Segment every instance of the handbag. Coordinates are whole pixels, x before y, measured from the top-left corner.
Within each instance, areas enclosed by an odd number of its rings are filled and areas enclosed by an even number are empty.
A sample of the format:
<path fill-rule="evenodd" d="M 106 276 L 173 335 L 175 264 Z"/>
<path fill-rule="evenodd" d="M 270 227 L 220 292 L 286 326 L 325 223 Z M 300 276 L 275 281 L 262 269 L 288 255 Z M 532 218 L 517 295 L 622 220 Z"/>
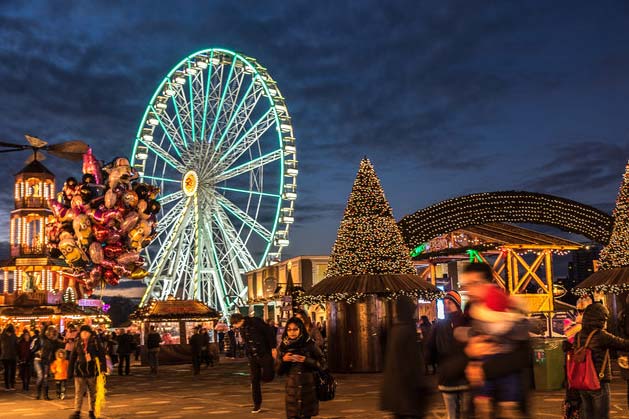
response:
<path fill-rule="evenodd" d="M 335 397 L 337 383 L 333 376 L 329 372 L 325 370 L 320 369 L 314 372 L 317 397 L 319 401 L 329 401 L 334 399 Z"/>
<path fill-rule="evenodd" d="M 579 334 L 577 342 L 577 348 L 568 353 L 566 362 L 568 383 L 570 389 L 585 391 L 595 391 L 600 389 L 600 379 L 604 377 L 604 372 L 609 360 L 609 351 L 607 349 L 601 371 L 597 373 L 592 358 L 592 350 L 588 347 L 593 336 L 600 329 L 596 329 L 590 333 L 583 348 L 580 345 L 581 335 Z"/>

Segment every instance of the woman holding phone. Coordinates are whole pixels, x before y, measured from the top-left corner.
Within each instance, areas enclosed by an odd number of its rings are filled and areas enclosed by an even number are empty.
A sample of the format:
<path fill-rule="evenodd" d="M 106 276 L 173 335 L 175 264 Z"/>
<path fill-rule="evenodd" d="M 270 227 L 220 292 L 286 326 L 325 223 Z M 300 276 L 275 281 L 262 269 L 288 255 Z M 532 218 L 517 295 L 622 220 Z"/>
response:
<path fill-rule="evenodd" d="M 303 323 L 298 317 L 293 317 L 287 322 L 278 351 L 280 362 L 278 374 L 287 376 L 286 387 L 286 397 L 285 402 L 287 419 L 309 419 L 313 416 L 317 416 L 319 412 L 319 403 L 316 392 L 314 373 L 317 369 L 324 368 L 324 360 L 323 353 L 309 336 Z"/>

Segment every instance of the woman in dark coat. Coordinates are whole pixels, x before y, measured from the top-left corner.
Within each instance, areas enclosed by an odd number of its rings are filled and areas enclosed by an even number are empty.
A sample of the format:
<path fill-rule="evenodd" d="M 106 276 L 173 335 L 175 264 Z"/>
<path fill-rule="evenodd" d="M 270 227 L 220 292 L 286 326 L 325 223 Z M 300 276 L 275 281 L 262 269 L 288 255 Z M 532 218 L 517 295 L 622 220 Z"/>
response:
<path fill-rule="evenodd" d="M 397 300 L 397 314 L 392 327 L 388 334 L 383 383 L 381 395 L 381 410 L 393 412 L 396 419 L 415 419 L 424 418 L 427 408 L 427 402 L 430 398 L 431 391 L 429 385 L 425 382 L 423 354 L 420 345 L 417 341 L 414 317 L 416 310 L 416 304 L 411 298 L 403 297 Z"/>
<path fill-rule="evenodd" d="M 4 369 L 4 374 L 5 390 L 15 390 L 16 369 L 18 356 L 18 340 L 16 336 L 14 326 L 10 323 L 5 329 L 0 336 L 0 356 Z"/>
<path fill-rule="evenodd" d="M 31 348 L 30 350 L 31 342 L 31 337 L 28 331 L 24 330 L 18 342 L 18 361 L 20 377 L 22 382 L 22 391 L 29 391 L 31 372 L 33 366 Z"/>
<path fill-rule="evenodd" d="M 324 368 L 324 359 L 323 354 L 316 344 L 309 336 L 303 323 L 300 319 L 293 317 L 287 322 L 278 353 L 280 364 L 278 374 L 287 376 L 286 387 L 286 398 L 285 402 L 287 419 L 308 419 L 319 414 L 319 403 L 316 392 L 314 373 L 317 369 Z"/>

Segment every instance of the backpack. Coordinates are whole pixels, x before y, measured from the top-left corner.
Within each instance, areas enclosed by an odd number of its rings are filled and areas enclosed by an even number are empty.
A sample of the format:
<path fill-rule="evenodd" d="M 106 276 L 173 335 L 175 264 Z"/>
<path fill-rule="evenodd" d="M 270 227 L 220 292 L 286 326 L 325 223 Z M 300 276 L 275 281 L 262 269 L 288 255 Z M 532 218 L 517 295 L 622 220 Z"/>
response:
<path fill-rule="evenodd" d="M 588 347 L 594 334 L 600 331 L 598 328 L 590 333 L 583 348 L 580 346 L 581 334 L 579 334 L 577 341 L 577 346 L 567 354 L 566 364 L 568 383 L 570 389 L 585 391 L 595 391 L 600 389 L 600 379 L 604 376 L 604 372 L 609 360 L 609 351 L 607 349 L 601 371 L 597 374 L 592 357 L 592 351 Z"/>

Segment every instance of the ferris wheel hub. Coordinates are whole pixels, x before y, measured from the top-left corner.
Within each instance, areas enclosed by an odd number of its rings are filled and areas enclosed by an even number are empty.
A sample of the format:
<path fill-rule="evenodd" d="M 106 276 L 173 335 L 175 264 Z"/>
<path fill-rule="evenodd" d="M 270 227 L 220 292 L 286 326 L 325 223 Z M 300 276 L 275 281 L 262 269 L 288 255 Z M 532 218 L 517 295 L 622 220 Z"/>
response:
<path fill-rule="evenodd" d="M 182 187 L 183 191 L 186 196 L 193 196 L 197 192 L 198 186 L 198 175 L 194 170 L 190 170 L 184 174 L 182 181 Z"/>

